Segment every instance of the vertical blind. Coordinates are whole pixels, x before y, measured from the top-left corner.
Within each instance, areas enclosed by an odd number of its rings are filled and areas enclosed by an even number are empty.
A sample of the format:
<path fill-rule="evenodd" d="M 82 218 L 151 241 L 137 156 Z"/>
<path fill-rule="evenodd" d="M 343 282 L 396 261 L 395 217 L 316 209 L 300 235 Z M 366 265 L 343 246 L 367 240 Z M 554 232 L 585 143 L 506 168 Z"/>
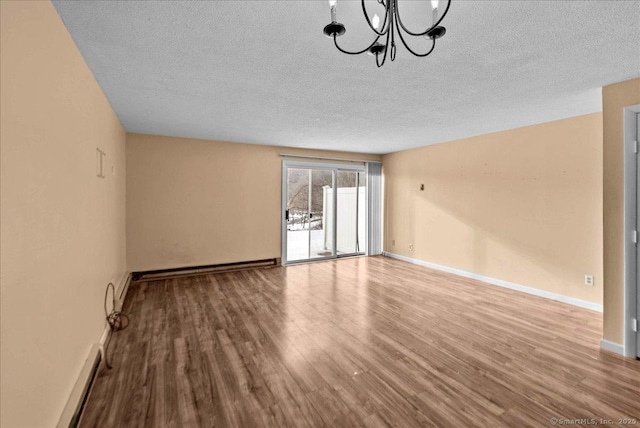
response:
<path fill-rule="evenodd" d="M 378 162 L 367 162 L 367 181 L 368 203 L 368 213 L 367 226 L 368 230 L 367 255 L 378 255 L 382 253 L 382 164 Z"/>

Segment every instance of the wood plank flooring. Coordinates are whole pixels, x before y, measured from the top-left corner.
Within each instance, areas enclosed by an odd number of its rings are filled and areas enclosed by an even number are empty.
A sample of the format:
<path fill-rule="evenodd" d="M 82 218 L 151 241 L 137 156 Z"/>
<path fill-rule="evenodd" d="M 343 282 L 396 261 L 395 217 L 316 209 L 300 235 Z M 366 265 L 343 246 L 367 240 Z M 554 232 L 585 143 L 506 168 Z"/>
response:
<path fill-rule="evenodd" d="M 551 426 L 551 419 L 610 419 L 614 425 L 623 418 L 640 419 L 640 361 L 623 358 L 599 349 L 602 327 L 602 314 L 382 257 L 364 257 L 294 266 L 242 271 L 131 284 L 124 310 L 132 319 L 129 328 L 114 335 L 110 350 L 112 370 L 101 367 L 81 421 L 82 427 L 361 427 L 460 427 L 464 426 L 501 427 Z"/>

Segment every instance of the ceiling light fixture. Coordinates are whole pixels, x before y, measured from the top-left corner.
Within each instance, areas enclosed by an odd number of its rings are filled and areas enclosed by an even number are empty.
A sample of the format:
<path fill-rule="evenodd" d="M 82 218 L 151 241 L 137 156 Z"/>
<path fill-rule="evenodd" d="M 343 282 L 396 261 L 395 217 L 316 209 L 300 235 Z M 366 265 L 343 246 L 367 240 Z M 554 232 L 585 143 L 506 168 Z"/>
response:
<path fill-rule="evenodd" d="M 356 55 L 367 53 L 376 57 L 376 63 L 378 67 L 382 67 L 386 60 L 388 51 L 391 61 L 395 61 L 396 51 L 395 35 L 397 34 L 401 42 L 410 53 L 418 57 L 425 57 L 432 53 L 435 47 L 435 40 L 445 35 L 446 31 L 445 27 L 439 25 L 446 15 L 449 9 L 451 0 L 446 0 L 447 4 L 443 13 L 439 15 L 439 0 L 431 0 L 432 13 L 431 26 L 422 32 L 414 32 L 408 29 L 403 23 L 398 10 L 398 0 L 377 0 L 385 9 L 385 15 L 381 26 L 380 17 L 376 14 L 370 19 L 365 4 L 365 0 L 361 0 L 364 17 L 375 36 L 373 42 L 363 50 L 352 52 L 341 48 L 337 42 L 337 37 L 343 35 L 346 30 L 345 26 L 336 20 L 336 6 L 337 0 L 329 0 L 331 15 L 331 23 L 324 27 L 324 33 L 327 37 L 332 38 L 337 49 L 345 54 Z M 424 53 L 417 52 L 410 47 L 404 39 L 409 36 L 423 37 L 432 42 L 430 48 Z M 384 44 L 378 40 L 386 35 Z"/>

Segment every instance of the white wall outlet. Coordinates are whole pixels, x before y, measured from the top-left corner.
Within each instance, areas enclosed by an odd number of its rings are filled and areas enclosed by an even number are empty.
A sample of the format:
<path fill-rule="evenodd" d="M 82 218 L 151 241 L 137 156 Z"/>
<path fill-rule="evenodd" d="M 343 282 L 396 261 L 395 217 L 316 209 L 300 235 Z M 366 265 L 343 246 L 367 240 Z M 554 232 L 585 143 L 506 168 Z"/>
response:
<path fill-rule="evenodd" d="M 584 281 L 585 285 L 592 286 L 594 286 L 595 282 L 594 280 L 594 276 L 592 275 L 585 275 Z"/>
<path fill-rule="evenodd" d="M 409 250 L 412 251 L 413 251 L 414 248 L 412 243 L 409 243 Z"/>

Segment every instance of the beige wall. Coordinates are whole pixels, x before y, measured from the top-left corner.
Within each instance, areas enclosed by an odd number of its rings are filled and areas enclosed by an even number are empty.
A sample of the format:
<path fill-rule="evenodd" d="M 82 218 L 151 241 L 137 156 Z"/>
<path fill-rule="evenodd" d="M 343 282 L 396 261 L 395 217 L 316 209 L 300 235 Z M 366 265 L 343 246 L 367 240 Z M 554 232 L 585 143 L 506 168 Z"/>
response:
<path fill-rule="evenodd" d="M 602 115 L 598 113 L 389 154 L 383 157 L 386 213 L 385 250 L 394 253 L 596 303 L 602 303 Z M 594 287 L 584 285 L 584 274 L 593 274 L 597 283 Z M 425 184 L 425 191 L 419 191 L 420 184 Z M 415 250 L 408 250 L 411 242 Z"/>
<path fill-rule="evenodd" d="M 262 145 L 256 145 L 134 134 L 127 135 L 127 253 L 129 270 L 136 271 L 236 262 L 281 257 L 281 192 L 282 152 L 301 154 L 379 160 L 381 156 L 304 150 Z"/>
<path fill-rule="evenodd" d="M 92 345 L 99 340 L 104 328 L 103 301 L 104 288 L 109 281 L 119 281 L 125 272 L 125 133 L 51 3 L 47 2 L 2 2 L 0 6 L 0 45 L 1 241 L 0 273 L 1 291 L 1 426 L 6 427 L 34 427 L 55 426 Z M 107 167 L 115 166 L 115 175 L 109 173 L 106 179 L 96 178 L 96 146 L 107 153 Z"/>
<path fill-rule="evenodd" d="M 640 78 L 603 87 L 603 121 L 604 143 L 603 156 L 604 174 L 603 179 L 604 195 L 603 199 L 604 223 L 604 338 L 614 343 L 623 344 L 624 326 L 624 250 L 623 246 L 624 208 L 624 162 L 623 150 L 624 144 L 623 111 L 624 107 L 640 104 Z"/>

